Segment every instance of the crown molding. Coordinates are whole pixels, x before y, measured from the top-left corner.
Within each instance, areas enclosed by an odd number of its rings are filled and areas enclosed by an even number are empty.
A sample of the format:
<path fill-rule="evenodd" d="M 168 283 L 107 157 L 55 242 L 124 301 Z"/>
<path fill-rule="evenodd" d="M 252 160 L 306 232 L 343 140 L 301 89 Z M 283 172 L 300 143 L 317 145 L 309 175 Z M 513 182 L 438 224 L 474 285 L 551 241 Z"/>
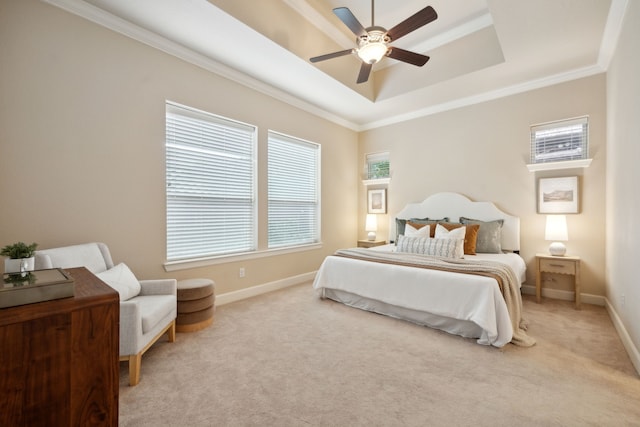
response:
<path fill-rule="evenodd" d="M 325 119 L 344 127 L 359 132 L 359 125 L 318 107 L 301 99 L 232 68 L 183 46 L 153 32 L 140 27 L 101 9 L 82 0 L 41 0 L 43 1 L 71 13 L 144 44 L 154 48 L 230 80 L 269 96 L 317 116 Z"/>
<path fill-rule="evenodd" d="M 465 107 L 513 95 L 549 86 L 599 74 L 605 72 L 599 65 L 594 65 L 542 78 L 481 93 L 471 96 L 462 98 L 421 109 L 405 114 L 399 115 L 382 120 L 368 123 L 360 127 L 360 131 L 373 129 L 423 117 L 459 108 Z"/>
<path fill-rule="evenodd" d="M 616 49 L 628 3 L 628 0 L 612 0 L 599 52 L 598 61 L 598 65 L 605 70 L 607 70 Z"/>
<path fill-rule="evenodd" d="M 282 90 L 185 47 L 168 39 L 109 13 L 83 0 L 41 0 L 52 5 L 173 56 L 221 76 L 227 79 L 264 94 L 314 115 L 354 131 L 359 132 L 423 117 L 512 95 L 606 72 L 608 66 L 615 49 L 629 0 L 613 0 L 604 33 L 597 64 L 542 78 L 501 88 L 446 102 L 379 120 L 361 124 L 355 123 Z M 307 14 L 314 13 L 307 0 L 285 0 L 293 9 L 302 8 Z M 482 15 L 470 22 L 466 31 L 474 27 L 492 25 L 489 17 Z M 335 27 L 324 18 L 327 24 Z"/>

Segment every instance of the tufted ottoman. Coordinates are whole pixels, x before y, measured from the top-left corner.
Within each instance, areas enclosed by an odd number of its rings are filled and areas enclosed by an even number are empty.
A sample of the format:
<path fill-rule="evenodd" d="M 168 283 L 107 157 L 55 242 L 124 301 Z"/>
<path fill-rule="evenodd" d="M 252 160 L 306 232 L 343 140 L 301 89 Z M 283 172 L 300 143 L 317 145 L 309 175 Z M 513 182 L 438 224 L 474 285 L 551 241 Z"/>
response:
<path fill-rule="evenodd" d="M 215 308 L 215 292 L 214 281 L 207 279 L 188 279 L 177 282 L 177 309 L 176 332 L 192 332 L 200 330 L 212 324 Z"/>

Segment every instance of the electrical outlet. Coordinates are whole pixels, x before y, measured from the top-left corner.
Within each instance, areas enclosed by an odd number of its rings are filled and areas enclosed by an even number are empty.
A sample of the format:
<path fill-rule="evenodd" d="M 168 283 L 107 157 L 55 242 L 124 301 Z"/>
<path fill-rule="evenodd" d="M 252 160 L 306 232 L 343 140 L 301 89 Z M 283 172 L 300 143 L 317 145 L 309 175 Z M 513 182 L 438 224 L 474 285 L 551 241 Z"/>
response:
<path fill-rule="evenodd" d="M 241 278 L 245 277 L 245 268 L 243 267 L 242 266 L 239 270 L 239 277 Z"/>
<path fill-rule="evenodd" d="M 621 302 L 621 307 L 625 308 L 625 294 L 622 294 L 620 298 Z"/>

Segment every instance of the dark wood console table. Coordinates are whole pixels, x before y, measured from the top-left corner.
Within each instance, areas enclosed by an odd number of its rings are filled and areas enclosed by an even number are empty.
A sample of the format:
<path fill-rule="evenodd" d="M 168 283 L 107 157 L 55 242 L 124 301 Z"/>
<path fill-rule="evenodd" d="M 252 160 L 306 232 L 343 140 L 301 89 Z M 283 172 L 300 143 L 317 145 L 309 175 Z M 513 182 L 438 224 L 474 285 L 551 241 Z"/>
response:
<path fill-rule="evenodd" d="M 75 296 L 56 300 L 0 309 L 0 426 L 118 426 L 119 362 L 119 300 L 118 293 L 84 268 L 65 269 L 74 278 Z"/>

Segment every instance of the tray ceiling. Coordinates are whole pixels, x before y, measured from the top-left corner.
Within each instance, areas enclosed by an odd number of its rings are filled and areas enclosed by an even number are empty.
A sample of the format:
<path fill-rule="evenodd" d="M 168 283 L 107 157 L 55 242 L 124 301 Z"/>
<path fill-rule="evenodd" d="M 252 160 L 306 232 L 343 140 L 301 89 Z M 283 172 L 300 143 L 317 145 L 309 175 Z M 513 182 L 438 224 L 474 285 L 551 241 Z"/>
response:
<path fill-rule="evenodd" d="M 151 45 L 356 130 L 363 130 L 606 71 L 611 47 L 615 43 L 627 0 L 430 0 L 375 0 L 375 24 L 389 29 L 429 4 L 438 12 L 438 19 L 394 42 L 394 46 L 430 56 L 430 60 L 423 68 L 385 58 L 376 65 L 368 83 L 355 84 L 360 64 L 355 54 L 311 64 L 309 57 L 355 47 L 355 37 L 331 11 L 336 7 L 347 6 L 365 27 L 371 25 L 371 1 L 364 0 L 46 0 L 51 3 Z"/>

